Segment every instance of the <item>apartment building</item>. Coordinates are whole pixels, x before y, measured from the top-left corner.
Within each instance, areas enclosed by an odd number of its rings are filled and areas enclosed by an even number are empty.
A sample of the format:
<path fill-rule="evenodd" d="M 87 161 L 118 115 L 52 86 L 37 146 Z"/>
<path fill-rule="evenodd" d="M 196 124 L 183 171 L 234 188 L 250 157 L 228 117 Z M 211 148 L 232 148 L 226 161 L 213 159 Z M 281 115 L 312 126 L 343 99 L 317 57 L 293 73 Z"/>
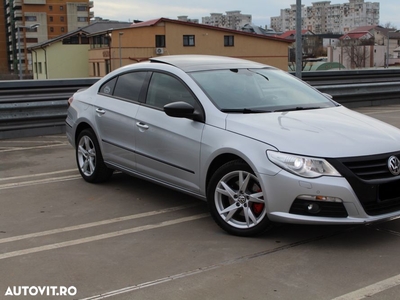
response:
<path fill-rule="evenodd" d="M 91 19 L 94 15 L 90 10 L 93 6 L 93 1 L 85 0 L 5 0 L 4 12 L 6 25 L 7 47 L 7 54 L 8 68 L 10 73 L 19 73 L 21 77 L 30 74 L 32 70 L 32 62 L 31 55 L 27 50 L 28 47 L 38 43 L 43 42 L 69 32 L 88 25 Z"/>
<path fill-rule="evenodd" d="M 5 79 L 4 74 L 8 74 L 8 60 L 7 55 L 8 57 L 7 48 L 7 40 L 5 15 L 6 14 L 2 13 L 4 10 L 4 1 L 0 1 L 0 80 Z"/>
<path fill-rule="evenodd" d="M 302 29 L 311 31 L 317 34 L 324 34 L 328 33 L 339 34 L 344 34 L 358 27 L 373 25 L 378 25 L 380 17 L 380 3 L 376 2 L 366 2 L 363 0 L 349 0 L 349 3 L 337 4 L 331 4 L 331 1 L 325 1 L 313 2 L 312 5 L 307 7 L 302 4 Z M 296 25 L 296 15 L 297 7 L 294 3 L 290 8 L 282 9 L 280 16 L 271 17 L 271 26 L 275 31 L 282 32 L 295 29 Z"/>
<path fill-rule="evenodd" d="M 219 27 L 228 29 L 239 30 L 247 24 L 252 23 L 252 15 L 246 14 L 241 14 L 241 11 L 227 11 L 225 15 L 221 13 L 211 13 L 210 16 L 202 17 L 202 24 Z"/>

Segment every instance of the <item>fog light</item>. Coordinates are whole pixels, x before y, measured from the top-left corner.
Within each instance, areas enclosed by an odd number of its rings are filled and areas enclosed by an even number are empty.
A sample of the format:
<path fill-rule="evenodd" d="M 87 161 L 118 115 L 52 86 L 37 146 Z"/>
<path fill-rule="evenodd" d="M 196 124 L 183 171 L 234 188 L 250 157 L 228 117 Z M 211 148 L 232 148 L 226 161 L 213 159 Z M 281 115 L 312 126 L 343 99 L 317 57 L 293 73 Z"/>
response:
<path fill-rule="evenodd" d="M 310 203 L 307 207 L 308 212 L 314 214 L 318 214 L 320 212 L 320 208 L 318 204 L 312 203 L 311 205 Z"/>

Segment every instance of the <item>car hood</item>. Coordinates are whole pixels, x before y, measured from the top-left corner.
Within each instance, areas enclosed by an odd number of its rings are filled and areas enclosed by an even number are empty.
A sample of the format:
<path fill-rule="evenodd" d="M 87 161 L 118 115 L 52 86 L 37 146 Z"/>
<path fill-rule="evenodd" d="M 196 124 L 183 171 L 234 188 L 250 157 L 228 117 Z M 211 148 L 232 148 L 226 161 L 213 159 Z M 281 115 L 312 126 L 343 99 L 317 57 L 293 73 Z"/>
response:
<path fill-rule="evenodd" d="M 254 114 L 228 114 L 226 121 L 226 129 L 233 132 L 256 139 L 276 147 L 279 151 L 304 155 L 320 157 L 346 157 L 370 155 L 392 152 L 400 150 L 400 130 L 388 124 L 342 107 L 335 107 L 322 109 L 298 111 Z"/>

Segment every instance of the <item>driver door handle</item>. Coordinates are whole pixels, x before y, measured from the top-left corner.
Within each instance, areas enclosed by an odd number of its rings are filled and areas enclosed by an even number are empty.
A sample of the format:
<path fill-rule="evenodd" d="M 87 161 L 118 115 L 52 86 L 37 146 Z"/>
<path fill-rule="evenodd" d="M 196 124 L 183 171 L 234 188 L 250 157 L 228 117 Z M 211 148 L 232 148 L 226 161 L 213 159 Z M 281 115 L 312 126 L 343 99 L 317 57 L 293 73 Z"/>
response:
<path fill-rule="evenodd" d="M 141 122 L 137 122 L 136 124 L 139 128 L 144 129 L 149 129 L 149 126 Z"/>

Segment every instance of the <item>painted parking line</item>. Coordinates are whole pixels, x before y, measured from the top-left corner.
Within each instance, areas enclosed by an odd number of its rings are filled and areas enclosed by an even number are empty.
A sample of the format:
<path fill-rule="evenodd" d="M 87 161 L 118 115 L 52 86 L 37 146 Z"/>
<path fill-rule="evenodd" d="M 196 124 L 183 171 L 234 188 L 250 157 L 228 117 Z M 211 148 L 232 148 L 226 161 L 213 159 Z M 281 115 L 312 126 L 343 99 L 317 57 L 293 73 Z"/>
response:
<path fill-rule="evenodd" d="M 209 271 L 221 268 L 224 265 L 220 264 L 215 264 L 217 265 L 213 265 L 196 269 L 178 274 L 173 275 L 140 284 L 123 288 L 98 295 L 92 296 L 85 298 L 79 300 L 97 300 L 104 299 L 131 292 L 164 283 L 179 279 Z"/>
<path fill-rule="evenodd" d="M 13 143 L 13 144 L 17 143 L 24 144 L 40 144 L 57 143 L 65 143 L 65 141 L 51 140 L 23 140 L 11 139 L 9 140 L 2 140 L 1 139 L 0 144 L 8 144 Z"/>
<path fill-rule="evenodd" d="M 61 144 L 56 144 L 39 146 L 23 147 L 13 147 L 8 149 L 4 149 L 0 150 L 0 153 L 16 151 L 27 150 L 32 150 L 41 149 L 58 147 L 63 146 L 67 146 L 70 144 L 66 143 L 59 143 Z"/>
<path fill-rule="evenodd" d="M 42 173 L 25 175 L 10 177 L 4 178 L 0 178 L 0 181 L 7 181 L 19 179 L 24 179 L 28 178 L 41 177 L 50 176 L 59 174 L 73 172 L 73 171 L 77 171 L 76 167 L 75 169 L 70 169 L 57 171 Z"/>
<path fill-rule="evenodd" d="M 0 190 L 15 188 L 30 186 L 34 185 L 51 183 L 65 181 L 81 179 L 82 177 L 79 175 L 70 175 L 68 176 L 64 176 L 53 178 L 44 179 L 28 181 L 13 183 L 1 184 L 0 186 Z"/>
<path fill-rule="evenodd" d="M 0 254 L 0 260 L 31 254 L 45 251 L 58 249 L 71 246 L 83 244 L 116 237 L 139 232 L 155 229 L 187 222 L 209 217 L 209 213 L 200 214 L 181 218 L 162 222 L 157 224 L 153 224 L 141 226 L 109 233 L 73 240 L 52 244 L 31 248 Z"/>
<path fill-rule="evenodd" d="M 259 258 L 274 253 L 287 250 L 296 247 L 337 235 L 342 233 L 342 230 L 331 234 L 314 237 L 273 248 L 263 251 L 242 256 L 215 264 L 202 267 L 192 270 L 177 274 L 171 275 L 165 277 L 142 283 L 130 286 L 88 297 L 79 299 L 82 300 L 97 300 L 109 298 L 119 295 L 128 293 L 165 283 L 175 280 L 180 279 L 191 276 L 218 269 L 227 266 L 246 262 L 250 260 Z"/>
<path fill-rule="evenodd" d="M 0 244 L 5 243 L 34 238 L 55 234 L 67 232 L 105 225 L 131 220 L 142 218 L 149 217 L 161 214 L 173 212 L 190 208 L 201 205 L 196 203 L 197 204 L 190 204 L 152 211 L 131 215 L 93 222 L 89 223 L 72 226 L 66 227 L 50 230 L 11 237 L 0 239 Z"/>
<path fill-rule="evenodd" d="M 360 289 L 341 296 L 333 299 L 331 300 L 356 300 L 368 298 L 373 296 L 379 293 L 389 289 L 397 286 L 400 285 L 400 274 L 381 281 Z"/>

